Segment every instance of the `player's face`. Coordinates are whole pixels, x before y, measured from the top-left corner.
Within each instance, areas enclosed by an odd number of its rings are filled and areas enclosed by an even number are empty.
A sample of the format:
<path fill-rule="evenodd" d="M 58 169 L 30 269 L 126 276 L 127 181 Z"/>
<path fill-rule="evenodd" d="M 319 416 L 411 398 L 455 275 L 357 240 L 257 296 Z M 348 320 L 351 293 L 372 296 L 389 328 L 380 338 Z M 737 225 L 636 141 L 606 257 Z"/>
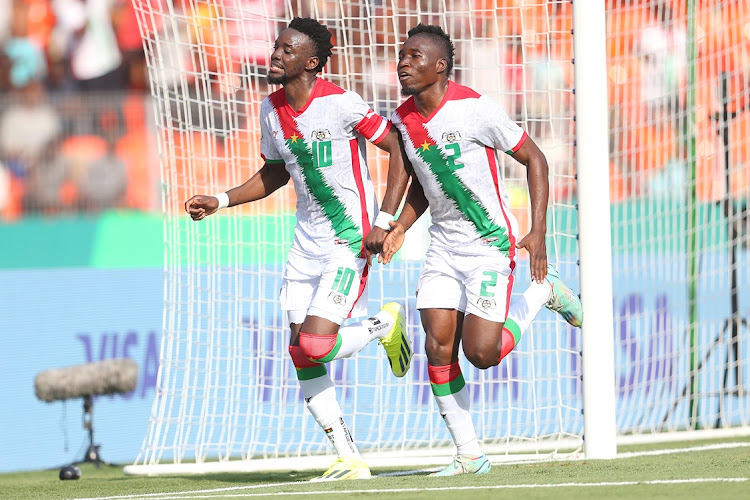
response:
<path fill-rule="evenodd" d="M 267 81 L 272 84 L 280 84 L 284 85 L 304 74 L 307 69 L 314 69 L 318 63 L 318 58 L 314 56 L 314 45 L 308 36 L 294 29 L 286 28 L 277 38 L 271 55 L 271 59 L 267 77 Z"/>
<path fill-rule="evenodd" d="M 440 69 L 445 66 L 445 59 L 438 49 L 429 37 L 420 35 L 415 35 L 406 40 L 399 53 L 399 61 L 397 67 L 397 73 L 402 89 L 402 95 L 417 95 L 438 81 Z"/>

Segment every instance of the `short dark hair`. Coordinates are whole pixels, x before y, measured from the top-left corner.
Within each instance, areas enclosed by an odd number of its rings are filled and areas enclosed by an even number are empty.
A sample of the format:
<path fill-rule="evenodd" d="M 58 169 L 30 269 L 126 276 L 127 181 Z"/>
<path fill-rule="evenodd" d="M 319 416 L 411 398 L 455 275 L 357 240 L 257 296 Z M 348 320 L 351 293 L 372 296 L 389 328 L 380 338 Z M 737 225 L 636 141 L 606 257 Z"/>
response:
<path fill-rule="evenodd" d="M 408 37 L 410 38 L 415 35 L 424 34 L 429 36 L 438 43 L 442 50 L 447 61 L 447 76 L 450 76 L 453 68 L 455 51 L 453 43 L 449 35 L 438 25 L 425 25 L 420 22 L 417 26 L 408 31 Z"/>
<path fill-rule="evenodd" d="M 315 48 L 315 56 L 319 58 L 319 63 L 315 70 L 321 72 L 332 53 L 333 45 L 331 41 L 332 35 L 326 26 L 314 19 L 308 18 L 303 18 L 295 17 L 289 25 L 289 27 L 306 35 L 311 39 Z"/>

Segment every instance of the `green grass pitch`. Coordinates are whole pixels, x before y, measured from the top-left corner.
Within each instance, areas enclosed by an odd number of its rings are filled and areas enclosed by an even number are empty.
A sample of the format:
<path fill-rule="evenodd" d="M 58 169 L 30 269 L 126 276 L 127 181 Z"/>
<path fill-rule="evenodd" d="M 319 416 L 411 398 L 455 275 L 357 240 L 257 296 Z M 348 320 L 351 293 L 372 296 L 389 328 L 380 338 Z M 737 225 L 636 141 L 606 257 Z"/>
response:
<path fill-rule="evenodd" d="M 322 483 L 306 483 L 317 474 L 312 471 L 298 471 L 244 474 L 235 473 L 163 477 L 125 476 L 120 467 L 103 467 L 99 469 L 90 464 L 81 465 L 82 477 L 76 481 L 60 481 L 56 470 L 0 474 L 0 497 L 10 500 L 67 499 L 199 499 L 283 497 L 378 498 L 385 495 L 401 499 L 463 498 L 579 500 L 593 498 L 681 498 L 750 499 L 750 437 L 721 440 L 684 442 L 657 445 L 620 447 L 618 451 L 629 456 L 612 460 L 575 460 L 505 465 L 495 464 L 490 474 L 482 476 L 462 476 L 451 478 L 432 478 L 422 472 L 405 475 L 375 477 L 371 480 Z M 374 469 L 373 474 L 395 472 L 399 469 Z"/>

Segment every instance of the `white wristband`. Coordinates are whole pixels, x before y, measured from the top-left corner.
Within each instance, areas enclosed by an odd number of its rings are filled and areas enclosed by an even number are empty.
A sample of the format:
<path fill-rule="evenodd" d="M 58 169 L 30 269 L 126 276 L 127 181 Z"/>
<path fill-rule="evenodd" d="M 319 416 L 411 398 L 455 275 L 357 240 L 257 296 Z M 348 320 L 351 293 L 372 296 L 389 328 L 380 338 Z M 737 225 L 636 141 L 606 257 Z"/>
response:
<path fill-rule="evenodd" d="M 213 195 L 214 197 L 218 199 L 218 208 L 217 210 L 221 209 L 226 208 L 229 206 L 229 198 L 227 193 L 223 192 L 218 194 Z"/>
<path fill-rule="evenodd" d="M 374 224 L 374 227 L 378 227 L 386 231 L 390 231 L 390 227 L 389 222 L 394 219 L 394 215 L 381 211 L 380 211 L 376 217 Z"/>

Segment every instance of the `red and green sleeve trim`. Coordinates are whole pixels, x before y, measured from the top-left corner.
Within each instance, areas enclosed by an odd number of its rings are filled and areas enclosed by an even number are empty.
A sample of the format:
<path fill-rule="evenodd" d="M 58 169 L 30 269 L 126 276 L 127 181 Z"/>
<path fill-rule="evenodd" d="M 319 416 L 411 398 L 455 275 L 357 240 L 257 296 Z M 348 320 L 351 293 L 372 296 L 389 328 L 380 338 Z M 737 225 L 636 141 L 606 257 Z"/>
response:
<path fill-rule="evenodd" d="M 283 164 L 285 163 L 283 159 L 270 159 L 261 154 L 261 156 L 265 163 L 275 165 L 279 164 Z"/>
<path fill-rule="evenodd" d="M 523 133 L 517 144 L 510 150 L 506 151 L 506 154 L 511 155 L 512 155 L 518 151 L 522 146 L 525 142 L 528 137 L 527 133 L 524 130 Z"/>
<path fill-rule="evenodd" d="M 457 361 L 451 365 L 437 366 L 428 365 L 428 372 L 431 384 L 432 391 L 435 396 L 448 396 L 456 393 L 465 387 L 465 381 Z"/>

